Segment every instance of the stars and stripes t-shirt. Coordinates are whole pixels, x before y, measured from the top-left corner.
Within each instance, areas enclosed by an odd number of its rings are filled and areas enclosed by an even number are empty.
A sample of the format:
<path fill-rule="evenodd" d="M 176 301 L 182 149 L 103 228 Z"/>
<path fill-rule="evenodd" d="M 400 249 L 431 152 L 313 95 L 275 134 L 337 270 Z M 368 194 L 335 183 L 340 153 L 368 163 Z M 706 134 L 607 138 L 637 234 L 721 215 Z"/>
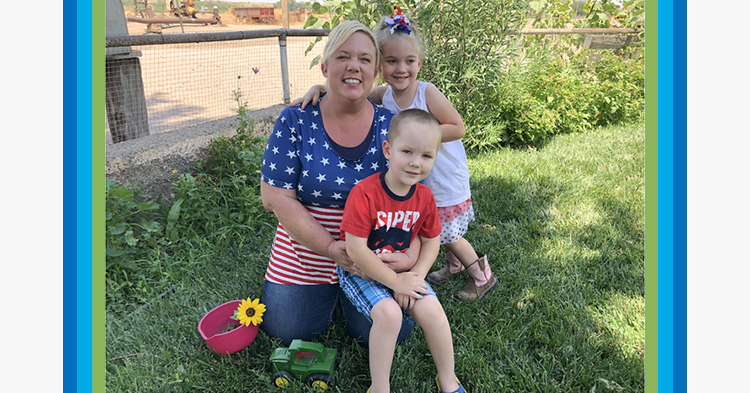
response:
<path fill-rule="evenodd" d="M 386 139 L 388 127 L 393 114 L 386 110 L 371 103 L 375 110 L 372 122 L 369 147 L 362 156 L 352 159 L 340 155 L 333 147 L 324 128 L 319 106 L 308 105 L 303 111 L 299 106 L 285 108 L 277 119 L 265 149 L 261 171 L 261 180 L 274 187 L 296 190 L 298 199 L 337 241 L 345 202 L 353 186 L 363 179 L 386 168 L 387 162 L 382 152 L 382 142 Z M 338 283 L 334 262 L 311 251 L 291 238 L 280 223 L 272 245 L 271 255 L 265 278 L 270 282 L 285 284 L 319 284 Z"/>
<path fill-rule="evenodd" d="M 269 262 L 265 276 L 265 280 L 276 283 L 305 285 L 320 284 L 335 284 L 339 282 L 335 262 L 329 258 L 320 255 L 295 241 L 279 223 L 273 242 Z M 338 208 L 324 208 L 305 206 L 312 215 L 332 236 L 336 240 L 340 240 L 340 226 L 344 209 Z"/>

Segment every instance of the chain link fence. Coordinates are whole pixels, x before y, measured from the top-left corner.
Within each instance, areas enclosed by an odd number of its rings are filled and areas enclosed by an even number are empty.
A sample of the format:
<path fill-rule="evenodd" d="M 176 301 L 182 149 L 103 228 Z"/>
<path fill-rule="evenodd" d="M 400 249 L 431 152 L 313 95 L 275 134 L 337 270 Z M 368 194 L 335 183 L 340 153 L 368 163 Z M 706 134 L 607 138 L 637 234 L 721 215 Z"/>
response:
<path fill-rule="evenodd" d="M 313 84 L 326 83 L 319 67 L 310 68 L 311 61 L 323 51 L 328 30 L 302 30 L 276 29 L 230 32 L 156 35 L 107 36 L 106 41 L 105 91 L 106 101 L 105 131 L 108 144 L 171 131 L 236 116 L 239 105 L 244 103 L 249 111 L 287 103 L 291 99 L 301 97 Z M 305 50 L 316 37 L 323 37 L 306 56 Z"/>

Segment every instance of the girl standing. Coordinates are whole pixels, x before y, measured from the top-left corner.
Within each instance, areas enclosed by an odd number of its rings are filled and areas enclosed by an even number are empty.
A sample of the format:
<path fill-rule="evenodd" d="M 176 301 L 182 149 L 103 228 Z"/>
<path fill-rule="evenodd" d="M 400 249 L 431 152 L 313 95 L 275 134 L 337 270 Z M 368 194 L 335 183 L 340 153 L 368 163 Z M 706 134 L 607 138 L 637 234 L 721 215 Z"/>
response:
<path fill-rule="evenodd" d="M 431 172 L 424 181 L 434 194 L 442 227 L 440 242 L 446 249 L 446 264 L 440 270 L 430 273 L 427 279 L 434 284 L 442 283 L 454 277 L 468 272 L 469 280 L 456 297 L 461 301 L 471 301 L 480 299 L 488 292 L 496 287 L 497 282 L 490 269 L 487 255 L 474 250 L 473 246 L 463 236 L 467 232 L 469 223 L 475 220 L 469 183 L 469 173 L 465 150 L 461 140 L 466 131 L 461 116 L 444 95 L 433 84 L 416 80 L 417 75 L 423 63 L 424 51 L 414 23 L 401 13 L 400 7 L 394 6 L 395 14 L 383 19 L 374 33 L 380 45 L 381 57 L 381 74 L 388 86 L 377 86 L 372 89 L 369 99 L 394 113 L 411 108 L 417 108 L 430 112 L 439 120 L 442 136 L 442 143 Z M 291 104 L 302 102 L 302 109 L 309 102 L 316 103 L 326 87 L 318 85 L 311 88 L 302 99 Z"/>

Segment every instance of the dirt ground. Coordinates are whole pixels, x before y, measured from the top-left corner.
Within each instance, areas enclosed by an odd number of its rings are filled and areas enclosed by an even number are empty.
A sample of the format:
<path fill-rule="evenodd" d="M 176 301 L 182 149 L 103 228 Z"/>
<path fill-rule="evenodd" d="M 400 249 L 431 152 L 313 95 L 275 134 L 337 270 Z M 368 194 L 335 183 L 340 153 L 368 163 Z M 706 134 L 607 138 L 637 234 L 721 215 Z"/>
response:
<path fill-rule="evenodd" d="M 244 23 L 236 18 L 231 13 L 220 14 L 221 24 L 197 24 L 187 23 L 189 17 L 183 17 L 183 23 L 181 28 L 179 21 L 167 24 L 160 23 L 157 27 L 161 27 L 161 34 L 177 34 L 186 33 L 217 32 L 232 31 L 277 29 L 282 27 L 281 18 L 279 17 L 276 22 L 254 22 Z M 148 25 L 144 23 L 127 21 L 128 32 L 130 35 L 149 34 L 147 30 Z M 290 16 L 289 29 L 302 29 L 305 21 L 299 21 L 296 16 Z M 195 15 L 199 19 L 211 19 L 213 14 L 209 13 L 202 14 L 200 12 Z M 177 18 L 171 15 L 157 13 L 155 18 Z M 131 15 L 136 16 L 140 17 L 140 15 Z"/>

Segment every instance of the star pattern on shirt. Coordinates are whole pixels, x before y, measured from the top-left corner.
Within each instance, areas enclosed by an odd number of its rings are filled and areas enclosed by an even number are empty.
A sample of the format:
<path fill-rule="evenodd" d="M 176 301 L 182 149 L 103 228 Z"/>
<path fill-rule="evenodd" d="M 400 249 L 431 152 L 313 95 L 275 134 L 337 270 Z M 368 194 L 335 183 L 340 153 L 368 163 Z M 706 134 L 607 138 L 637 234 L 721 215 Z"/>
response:
<path fill-rule="evenodd" d="M 348 159 L 341 156 L 329 141 L 317 107 L 309 107 L 304 110 L 298 107 L 286 109 L 277 121 L 267 144 L 262 163 L 261 179 L 269 185 L 285 189 L 296 190 L 297 199 L 308 205 L 338 208 L 343 208 L 351 186 L 358 183 L 371 174 L 383 169 L 387 162 L 378 149 L 387 134 L 385 123 L 391 114 L 378 110 L 372 125 L 374 131 L 370 139 L 371 145 L 363 157 L 356 159 Z"/>

